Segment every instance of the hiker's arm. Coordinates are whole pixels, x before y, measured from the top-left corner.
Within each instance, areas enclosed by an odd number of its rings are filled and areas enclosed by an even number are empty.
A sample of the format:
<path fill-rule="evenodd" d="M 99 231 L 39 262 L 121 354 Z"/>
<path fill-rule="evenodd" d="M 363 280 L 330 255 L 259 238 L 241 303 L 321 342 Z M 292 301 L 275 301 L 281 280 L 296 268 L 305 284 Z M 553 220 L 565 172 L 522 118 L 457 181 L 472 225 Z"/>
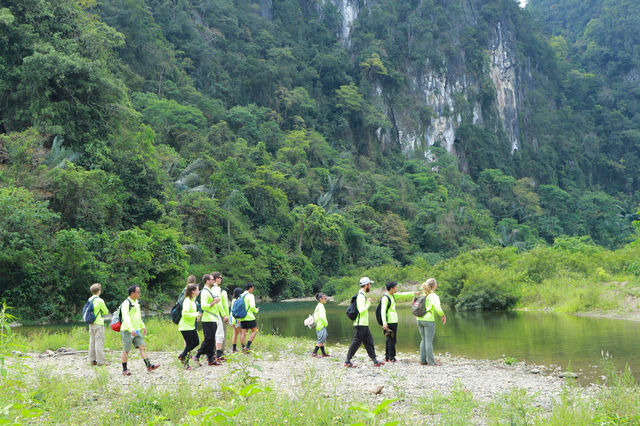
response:
<path fill-rule="evenodd" d="M 130 306 L 129 302 L 126 300 L 122 303 L 121 308 L 121 316 L 122 320 L 121 329 L 126 331 L 131 332 L 135 331 L 131 323 L 130 314 L 129 310 Z"/>
<path fill-rule="evenodd" d="M 441 307 L 440 301 L 438 296 L 436 295 L 434 295 L 432 303 L 433 303 L 433 308 L 438 315 L 442 317 L 443 316 L 445 315 Z"/>
<path fill-rule="evenodd" d="M 363 294 L 359 293 L 357 298 L 357 302 L 356 303 L 358 312 L 362 314 L 363 313 L 367 311 L 370 305 L 370 302 Z"/>
<path fill-rule="evenodd" d="M 256 308 L 255 297 L 253 294 L 250 294 L 251 297 L 249 297 L 249 310 L 247 310 L 254 313 L 258 313 L 259 311 L 257 307 Z"/>
<path fill-rule="evenodd" d="M 199 313 L 197 309 L 193 309 L 193 306 L 190 300 L 191 299 L 186 298 L 183 302 L 182 316 L 186 318 L 197 318 Z"/>
<path fill-rule="evenodd" d="M 98 301 L 96 305 L 98 313 L 103 313 L 101 314 L 105 315 L 109 313 L 105 303 L 104 300 L 100 299 L 98 299 Z"/>
<path fill-rule="evenodd" d="M 382 296 L 381 305 L 381 315 L 384 329 L 388 328 L 387 319 L 387 306 L 389 302 L 389 301 L 388 297 Z"/>

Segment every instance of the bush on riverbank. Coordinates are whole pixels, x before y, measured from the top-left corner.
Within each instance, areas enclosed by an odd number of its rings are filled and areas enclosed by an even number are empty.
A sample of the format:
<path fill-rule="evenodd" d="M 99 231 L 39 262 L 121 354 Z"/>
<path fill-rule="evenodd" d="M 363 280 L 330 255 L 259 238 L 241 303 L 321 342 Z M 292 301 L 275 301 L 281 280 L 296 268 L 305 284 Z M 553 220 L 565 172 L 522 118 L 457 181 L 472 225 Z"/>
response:
<path fill-rule="evenodd" d="M 599 247 L 586 238 L 558 238 L 553 246 L 541 246 L 526 252 L 519 252 L 514 248 L 487 248 L 471 251 L 432 266 L 421 260 L 407 267 L 385 266 L 358 271 L 356 275 L 328 282 L 325 288 L 329 293 L 335 292 L 337 301 L 346 300 L 357 291 L 358 277 L 367 275 L 376 281 L 375 288 L 382 288 L 387 280 L 394 280 L 400 283 L 399 292 L 417 291 L 420 283 L 432 276 L 438 280 L 439 286 L 438 292 L 444 304 L 459 310 L 499 310 L 517 307 L 540 309 L 549 307 L 567 313 L 601 311 L 627 312 L 640 297 L 640 245 L 637 241 L 615 251 Z"/>

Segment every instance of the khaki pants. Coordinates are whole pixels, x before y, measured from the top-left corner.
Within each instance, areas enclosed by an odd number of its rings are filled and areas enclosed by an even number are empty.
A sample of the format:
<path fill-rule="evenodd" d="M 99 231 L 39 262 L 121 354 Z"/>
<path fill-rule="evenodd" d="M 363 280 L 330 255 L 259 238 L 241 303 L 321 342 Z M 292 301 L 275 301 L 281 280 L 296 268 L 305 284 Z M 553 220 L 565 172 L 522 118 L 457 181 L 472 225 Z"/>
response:
<path fill-rule="evenodd" d="M 217 326 L 216 335 L 215 337 L 216 343 L 222 343 L 222 348 L 220 348 L 224 351 L 226 344 L 226 325 L 223 320 L 219 317 L 217 319 Z"/>
<path fill-rule="evenodd" d="M 89 329 L 90 338 L 89 347 L 89 354 L 90 362 L 96 361 L 100 365 L 105 363 L 104 351 L 105 333 L 105 329 L 104 325 L 89 324 Z"/>

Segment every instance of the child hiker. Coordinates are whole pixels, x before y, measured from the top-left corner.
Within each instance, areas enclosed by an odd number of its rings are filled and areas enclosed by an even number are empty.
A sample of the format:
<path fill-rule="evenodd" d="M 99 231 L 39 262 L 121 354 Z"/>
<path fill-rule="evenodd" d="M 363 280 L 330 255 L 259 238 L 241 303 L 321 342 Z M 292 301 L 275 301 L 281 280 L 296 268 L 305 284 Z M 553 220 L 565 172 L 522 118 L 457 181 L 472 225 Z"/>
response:
<path fill-rule="evenodd" d="M 313 352 L 312 356 L 316 358 L 327 357 L 331 356 L 325 352 L 325 345 L 327 338 L 327 329 L 328 323 L 324 304 L 327 302 L 327 296 L 322 293 L 316 293 L 316 299 L 318 302 L 313 314 L 314 321 L 316 322 L 316 328 L 317 342 Z M 322 351 L 322 355 L 317 354 L 319 349 Z"/>

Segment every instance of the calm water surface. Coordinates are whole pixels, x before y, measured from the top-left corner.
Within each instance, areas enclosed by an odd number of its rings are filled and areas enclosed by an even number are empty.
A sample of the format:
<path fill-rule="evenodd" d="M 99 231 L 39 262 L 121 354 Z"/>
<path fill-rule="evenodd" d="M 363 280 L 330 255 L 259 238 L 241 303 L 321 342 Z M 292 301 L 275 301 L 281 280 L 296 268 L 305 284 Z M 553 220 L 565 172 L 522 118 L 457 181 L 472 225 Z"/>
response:
<path fill-rule="evenodd" d="M 446 327 L 437 321 L 434 348 L 435 353 L 446 353 L 480 359 L 498 359 L 508 356 L 531 363 L 560 366 L 564 369 L 570 365 L 572 370 L 581 372 L 588 378 L 596 378 L 601 375 L 601 350 L 608 351 L 619 369 L 629 365 L 636 379 L 640 379 L 640 323 L 631 321 L 584 317 L 538 312 L 498 312 L 464 313 L 445 310 L 447 317 Z M 303 321 L 315 308 L 316 302 L 292 302 L 273 304 L 262 304 L 258 320 L 259 325 L 263 331 L 286 336 L 314 337 L 314 332 L 303 325 Z M 328 331 L 329 344 L 339 343 L 348 345 L 352 337 L 352 323 L 344 313 L 346 307 L 327 302 L 326 307 L 329 324 Z M 397 349 L 401 352 L 414 353 L 419 350 L 420 338 L 415 319 L 412 315 L 409 306 L 398 306 L 399 324 Z M 384 338 L 381 327 L 376 323 L 373 303 L 369 316 L 377 351 L 384 351 Z"/>

